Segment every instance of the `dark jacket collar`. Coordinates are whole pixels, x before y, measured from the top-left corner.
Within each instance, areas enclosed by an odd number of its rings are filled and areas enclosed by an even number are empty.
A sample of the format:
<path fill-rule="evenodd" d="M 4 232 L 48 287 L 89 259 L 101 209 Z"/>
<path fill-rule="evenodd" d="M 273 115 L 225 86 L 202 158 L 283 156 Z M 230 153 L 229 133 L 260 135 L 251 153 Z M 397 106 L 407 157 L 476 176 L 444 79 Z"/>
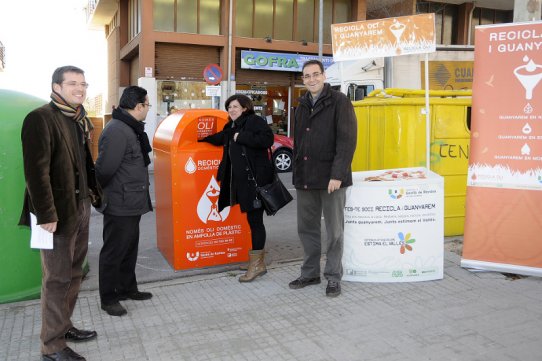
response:
<path fill-rule="evenodd" d="M 317 100 L 316 101 L 315 105 L 319 103 L 330 96 L 330 91 L 331 87 L 329 83 L 324 83 L 324 86 Z M 309 91 L 308 91 L 298 100 L 304 104 L 310 107 L 312 106 L 311 95 Z"/>
<path fill-rule="evenodd" d="M 235 128 L 239 128 L 238 129 L 244 128 L 245 125 L 248 118 L 249 118 L 253 115 L 244 113 L 238 119 L 233 122 L 235 124 Z"/>

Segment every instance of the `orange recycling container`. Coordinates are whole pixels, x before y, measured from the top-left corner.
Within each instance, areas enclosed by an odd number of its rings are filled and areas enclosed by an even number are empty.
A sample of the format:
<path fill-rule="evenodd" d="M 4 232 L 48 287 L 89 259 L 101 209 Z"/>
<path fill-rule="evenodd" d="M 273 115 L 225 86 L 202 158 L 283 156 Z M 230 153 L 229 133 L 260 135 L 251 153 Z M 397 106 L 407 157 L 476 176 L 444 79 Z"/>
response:
<path fill-rule="evenodd" d="M 156 210 L 157 245 L 160 251 L 176 271 L 248 261 L 248 252 L 251 247 L 251 235 L 245 214 L 241 213 L 239 206 L 228 207 L 218 212 L 218 197 L 220 190 L 216 175 L 224 148 L 204 143 L 198 143 L 197 140 L 221 130 L 227 121 L 227 112 L 214 109 L 199 109 L 197 110 L 181 110 L 172 114 L 162 121 L 156 131 L 153 143 Z"/>

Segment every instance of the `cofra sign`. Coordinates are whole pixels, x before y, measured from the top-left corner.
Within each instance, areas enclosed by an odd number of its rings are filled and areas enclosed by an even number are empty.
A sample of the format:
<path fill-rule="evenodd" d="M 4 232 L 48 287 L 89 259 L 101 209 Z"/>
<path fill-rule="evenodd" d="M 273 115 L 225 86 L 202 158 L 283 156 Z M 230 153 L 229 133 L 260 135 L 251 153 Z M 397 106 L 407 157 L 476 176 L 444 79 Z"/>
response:
<path fill-rule="evenodd" d="M 279 71 L 300 72 L 302 71 L 302 66 L 307 60 L 318 59 L 318 57 L 313 55 L 294 54 L 284 53 L 274 53 L 250 51 L 241 51 L 241 68 L 246 69 L 269 70 Z M 326 68 L 333 63 L 333 57 L 323 57 L 322 61 L 325 68 Z"/>

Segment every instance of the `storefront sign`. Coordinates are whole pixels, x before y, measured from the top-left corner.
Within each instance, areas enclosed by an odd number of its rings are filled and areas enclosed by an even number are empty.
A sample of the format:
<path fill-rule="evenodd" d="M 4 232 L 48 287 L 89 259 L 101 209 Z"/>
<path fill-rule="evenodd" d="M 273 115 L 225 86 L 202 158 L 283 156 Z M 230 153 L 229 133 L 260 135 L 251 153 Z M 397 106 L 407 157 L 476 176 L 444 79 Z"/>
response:
<path fill-rule="evenodd" d="M 251 51 L 241 51 L 241 68 L 245 69 L 268 70 L 278 71 L 301 72 L 303 64 L 307 61 L 310 60 L 318 59 L 319 56 L 311 55 L 284 53 L 275 53 Z M 333 63 L 333 58 L 328 56 L 324 56 L 322 62 L 325 69 Z"/>
<path fill-rule="evenodd" d="M 429 76 L 429 88 L 432 90 L 453 90 L 472 89 L 474 61 L 429 61 L 429 66 L 428 70 Z M 420 62 L 421 83 L 424 87 L 425 79 L 424 62 Z"/>
<path fill-rule="evenodd" d="M 436 51 L 435 24 L 434 14 L 420 14 L 416 15 L 347 23 L 331 25 L 333 55 L 334 61 L 353 60 L 368 58 L 385 57 L 412 54 L 427 53 Z"/>
<path fill-rule="evenodd" d="M 353 172 L 354 185 L 349 189 L 345 210 L 345 221 L 343 262 L 344 273 L 343 280 L 365 282 L 407 282 L 443 279 L 444 199 L 444 183 L 442 177 L 424 168 L 405 168 L 407 169 Z"/>
<path fill-rule="evenodd" d="M 542 242 L 538 241 L 542 232 L 540 217 L 542 210 L 542 54 L 542 22 L 533 22 L 476 27 L 476 34 L 470 157 L 468 176 L 466 218 L 462 266 L 533 275 L 542 275 Z"/>

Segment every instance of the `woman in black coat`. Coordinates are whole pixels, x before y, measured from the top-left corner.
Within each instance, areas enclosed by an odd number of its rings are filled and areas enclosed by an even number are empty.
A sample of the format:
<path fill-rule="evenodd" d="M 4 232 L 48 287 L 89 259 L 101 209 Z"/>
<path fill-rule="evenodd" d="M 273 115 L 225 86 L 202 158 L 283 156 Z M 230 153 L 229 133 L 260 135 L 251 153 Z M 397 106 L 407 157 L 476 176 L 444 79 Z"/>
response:
<path fill-rule="evenodd" d="M 252 169 L 256 182 L 260 186 L 271 183 L 273 178 L 273 166 L 269 157 L 268 150 L 274 142 L 274 137 L 272 131 L 264 119 L 255 114 L 252 102 L 246 95 L 236 94 L 226 100 L 225 105 L 229 115 L 229 120 L 222 130 L 201 140 L 215 145 L 224 147 L 223 156 L 218 169 L 217 178 L 220 182 L 220 192 L 218 206 L 220 211 L 226 207 L 239 204 L 242 212 L 246 213 L 252 236 L 252 249 L 249 253 L 249 265 L 246 273 L 239 278 L 239 282 L 249 282 L 267 272 L 264 259 L 264 249 L 266 237 L 265 227 L 263 221 L 263 208 L 257 199 L 256 188 L 250 169 Z"/>

